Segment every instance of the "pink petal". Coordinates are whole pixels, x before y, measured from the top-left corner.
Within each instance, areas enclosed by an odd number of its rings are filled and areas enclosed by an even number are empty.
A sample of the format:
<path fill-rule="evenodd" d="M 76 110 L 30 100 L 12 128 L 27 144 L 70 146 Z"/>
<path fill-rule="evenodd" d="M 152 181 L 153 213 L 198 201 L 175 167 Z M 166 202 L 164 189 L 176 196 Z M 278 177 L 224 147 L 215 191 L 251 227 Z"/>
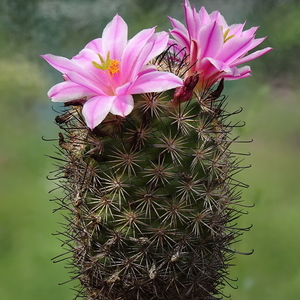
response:
<path fill-rule="evenodd" d="M 248 55 L 236 60 L 235 61 L 231 66 L 236 66 L 240 64 L 242 64 L 249 61 L 259 57 L 273 49 L 271 47 L 267 47 L 267 48 L 262 49 L 254 52 Z"/>
<path fill-rule="evenodd" d="M 197 58 L 201 60 L 204 57 L 215 57 L 220 51 L 223 45 L 223 39 L 224 41 L 222 28 L 215 22 L 208 24 L 200 29 L 199 34 L 199 44 L 201 48 L 201 54 L 199 58 Z"/>
<path fill-rule="evenodd" d="M 77 84 L 82 86 L 92 91 L 96 94 L 104 95 L 108 93 L 107 90 L 107 85 L 111 84 L 110 83 L 107 79 L 107 75 L 101 70 L 95 68 L 95 72 L 99 72 L 99 76 L 93 81 L 89 78 L 84 77 L 81 75 L 75 72 L 69 72 L 68 75 L 68 79 L 76 83 Z"/>
<path fill-rule="evenodd" d="M 147 73 L 139 77 L 130 88 L 130 92 L 131 94 L 135 94 L 153 92 L 160 92 L 175 88 L 183 85 L 183 80 L 171 73 L 155 71 L 156 72 Z"/>
<path fill-rule="evenodd" d="M 176 41 L 175 43 L 180 45 L 180 51 L 182 48 L 186 48 L 188 51 L 190 48 L 190 41 L 189 36 L 184 34 L 185 33 L 176 29 L 174 29 L 170 31 L 170 33 L 174 38 Z M 169 44 L 170 46 L 170 41 Z"/>
<path fill-rule="evenodd" d="M 258 46 L 260 44 L 266 39 L 266 37 L 262 37 L 264 38 L 253 39 L 248 46 L 247 51 L 247 52 Z"/>
<path fill-rule="evenodd" d="M 96 53 L 103 53 L 102 40 L 102 38 L 98 38 L 96 39 L 95 39 L 89 42 L 85 47 L 85 49 L 88 49 L 94 51 Z"/>
<path fill-rule="evenodd" d="M 229 64 L 246 53 L 249 49 L 249 45 L 250 45 L 253 39 L 253 37 L 240 37 L 238 38 L 234 38 L 230 39 L 226 42 L 225 43 L 222 49 L 222 50 L 217 57 L 218 60 L 223 61 Z"/>
<path fill-rule="evenodd" d="M 123 117 L 127 116 L 132 110 L 134 106 L 134 101 L 132 96 L 130 95 L 118 95 L 120 96 L 116 96 L 111 108 L 110 112 L 113 114 L 122 116 Z"/>
<path fill-rule="evenodd" d="M 81 68 L 78 66 L 72 61 L 64 57 L 52 55 L 53 54 L 47 54 L 45 55 L 41 55 L 41 57 L 45 59 L 50 65 L 62 73 L 67 73 L 70 71 L 77 71 Z"/>
<path fill-rule="evenodd" d="M 147 73 L 155 71 L 157 71 L 157 69 L 155 65 L 147 64 L 149 65 L 144 65 L 139 73 L 139 77 L 140 76 Z"/>
<path fill-rule="evenodd" d="M 99 61 L 99 57 L 98 57 L 97 53 L 90 49 L 86 48 L 85 48 L 78 53 L 80 54 L 78 54 L 72 58 L 72 61 L 77 62 L 75 63 L 81 66 L 81 68 L 88 69 L 92 69 L 92 67 L 94 68 L 91 62 L 94 61 Z"/>
<path fill-rule="evenodd" d="M 234 24 L 229 26 L 230 32 L 229 30 L 228 36 L 234 35 L 238 37 L 240 37 L 243 31 L 244 25 L 245 27 L 246 22 L 242 23 L 244 24 Z"/>
<path fill-rule="evenodd" d="M 202 26 L 211 22 L 211 18 L 209 14 L 207 12 L 205 8 L 205 7 L 202 6 L 200 9 L 199 14 L 199 18 L 201 21 L 201 25 L 199 26 Z"/>
<path fill-rule="evenodd" d="M 168 33 L 164 32 L 158 32 L 160 33 L 155 33 L 150 37 L 140 53 L 139 59 L 135 64 L 133 69 L 132 70 L 132 74 L 131 78 L 134 78 L 135 74 L 137 75 L 143 67 L 146 64 L 165 50 L 166 50 L 167 45 L 169 37 Z"/>
<path fill-rule="evenodd" d="M 245 67 L 237 68 L 233 67 L 231 73 L 226 73 L 220 77 L 227 79 L 225 80 L 235 80 L 248 77 L 251 76 L 251 70 L 249 66 L 243 66 Z"/>
<path fill-rule="evenodd" d="M 76 62 L 60 56 L 50 55 L 52 54 L 48 54 L 40 56 L 42 57 L 53 67 L 62 73 L 67 75 L 71 72 L 75 72 L 79 74 L 83 77 L 88 78 L 93 81 L 97 80 L 94 78 L 93 74 L 94 73 L 89 70 L 85 69 L 82 65 L 77 64 Z M 90 68 L 94 68 L 92 64 L 92 62 Z"/>
<path fill-rule="evenodd" d="M 221 73 L 227 72 L 231 72 L 231 68 L 228 65 L 221 61 L 211 58 L 209 58 L 205 57 L 201 62 L 201 71 L 200 75 L 204 76 L 205 77 L 211 77 L 216 76 L 217 78 L 220 74 Z"/>
<path fill-rule="evenodd" d="M 184 7 L 184 11 L 187 28 L 190 38 L 194 38 L 195 37 L 197 33 L 197 29 L 199 29 L 197 22 L 198 20 L 196 11 L 191 8 L 189 1 L 185 0 Z"/>
<path fill-rule="evenodd" d="M 222 61 L 212 58 L 205 58 L 202 60 L 203 66 L 207 60 L 208 61 L 219 71 L 222 72 L 230 72 L 231 68 L 225 63 Z"/>
<path fill-rule="evenodd" d="M 162 52 L 166 50 L 166 47 L 168 43 L 169 36 L 167 32 L 161 31 L 163 32 L 154 33 L 154 37 L 153 35 L 154 41 L 153 46 L 151 51 L 145 61 L 147 62 L 151 60 L 155 57 L 162 53 Z"/>
<path fill-rule="evenodd" d="M 226 30 L 228 27 L 228 25 L 226 21 L 219 11 L 215 11 L 210 14 L 211 21 L 216 22 L 219 26 L 223 27 L 223 30 Z"/>
<path fill-rule="evenodd" d="M 116 59 L 120 61 L 121 61 L 122 54 L 127 44 L 127 38 L 128 30 L 126 22 L 118 15 L 116 15 L 113 19 L 105 28 L 103 32 L 102 39 L 103 54 L 106 55 L 108 51 L 110 52 L 110 56 L 112 59 Z"/>
<path fill-rule="evenodd" d="M 86 122 L 87 126 L 91 129 L 93 129 L 103 121 L 111 109 L 115 96 L 95 96 L 91 98 L 83 105 L 83 107 L 82 112 Z"/>
<path fill-rule="evenodd" d="M 182 32 L 183 35 L 188 36 L 188 30 L 186 28 L 184 24 L 177 20 L 173 18 L 169 17 L 168 17 L 174 29 L 175 29 L 179 32 Z"/>
<path fill-rule="evenodd" d="M 121 86 L 117 87 L 115 91 L 116 95 L 119 96 L 129 95 L 133 93 L 130 92 L 131 87 L 133 84 L 133 82 L 127 82 Z"/>
<path fill-rule="evenodd" d="M 144 50 L 149 40 L 153 35 L 155 28 L 150 28 L 152 29 L 147 29 L 143 30 L 134 36 L 128 43 L 124 51 L 122 60 L 121 71 L 121 77 L 126 81 L 130 81 L 130 78 L 136 77 L 138 72 L 145 63 L 145 60 L 153 49 L 148 47 Z"/>
<path fill-rule="evenodd" d="M 241 36 L 254 36 L 255 33 L 259 27 L 253 27 L 249 29 L 242 32 Z"/>
<path fill-rule="evenodd" d="M 48 95 L 51 100 L 55 102 L 64 102 L 72 100 L 80 99 L 86 97 L 90 97 L 96 94 L 95 93 L 95 92 L 87 88 L 70 81 L 66 81 L 55 85 L 49 90 Z"/>
<path fill-rule="evenodd" d="M 191 67 L 190 71 L 193 72 L 199 71 L 201 67 L 201 59 L 200 61 L 201 53 L 201 48 L 198 41 L 199 40 L 191 39 L 190 53 L 190 57 L 189 58 Z"/>

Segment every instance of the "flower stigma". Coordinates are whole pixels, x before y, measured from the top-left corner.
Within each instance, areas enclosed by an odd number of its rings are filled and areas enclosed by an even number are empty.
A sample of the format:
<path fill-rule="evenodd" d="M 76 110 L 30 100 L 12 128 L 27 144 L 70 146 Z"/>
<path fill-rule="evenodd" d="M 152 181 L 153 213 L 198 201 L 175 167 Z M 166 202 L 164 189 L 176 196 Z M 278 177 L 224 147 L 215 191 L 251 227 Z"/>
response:
<path fill-rule="evenodd" d="M 228 36 L 228 34 L 230 30 L 229 27 L 224 33 L 223 35 L 224 39 L 224 44 L 226 42 L 233 37 L 235 36 L 233 35 Z"/>

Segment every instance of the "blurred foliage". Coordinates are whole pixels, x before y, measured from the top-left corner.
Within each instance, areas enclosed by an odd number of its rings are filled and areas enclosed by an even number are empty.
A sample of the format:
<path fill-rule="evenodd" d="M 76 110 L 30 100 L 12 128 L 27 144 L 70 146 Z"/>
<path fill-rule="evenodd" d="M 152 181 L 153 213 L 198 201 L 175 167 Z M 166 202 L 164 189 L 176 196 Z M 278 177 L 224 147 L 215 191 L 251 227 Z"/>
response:
<path fill-rule="evenodd" d="M 60 74 L 47 65 L 38 55 L 48 53 L 70 57 L 78 53 L 88 41 L 100 36 L 105 25 L 117 13 L 124 17 L 129 26 L 131 36 L 143 28 L 158 25 L 158 30 L 166 30 L 170 27 L 167 15 L 183 20 L 182 0 L 85 0 L 0 0 L 0 86 L 1 104 L 0 133 L 1 137 L 0 150 L 0 299 L 8 300 L 23 299 L 71 299 L 73 292 L 68 289 L 74 284 L 58 287 L 58 283 L 68 280 L 69 276 L 64 268 L 64 263 L 52 265 L 50 259 L 62 253 L 59 241 L 50 234 L 60 229 L 62 218 L 59 213 L 51 214 L 55 206 L 49 199 L 47 192 L 56 186 L 45 178 L 54 167 L 45 154 L 54 155 L 56 142 L 44 142 L 41 137 L 56 139 L 58 130 L 52 122 L 56 114 L 46 94 L 48 89 L 60 79 Z M 252 78 L 226 84 L 225 94 L 229 96 L 228 110 L 235 110 L 242 106 L 245 110 L 235 117 L 246 121 L 247 125 L 234 133 L 243 139 L 254 139 L 254 143 L 246 144 L 242 143 L 234 145 L 238 152 L 252 152 L 251 156 L 245 158 L 244 164 L 253 164 L 252 168 L 236 175 L 241 180 L 251 185 L 244 191 L 245 205 L 257 205 L 241 221 L 245 225 L 254 224 L 253 229 L 244 235 L 242 242 L 236 245 L 238 250 L 247 252 L 254 247 L 255 251 L 251 257 L 238 256 L 234 262 L 238 265 L 232 269 L 232 277 L 239 277 L 237 290 L 226 289 L 227 293 L 232 294 L 232 299 L 256 300 L 298 300 L 300 292 L 300 268 L 298 262 L 299 244 L 297 240 L 299 224 L 299 187 L 300 107 L 298 86 L 300 61 L 298 57 L 300 40 L 300 4 L 298 0 L 191 0 L 199 10 L 201 5 L 206 5 L 209 11 L 220 10 L 229 23 L 240 23 L 247 19 L 246 28 L 260 25 L 257 37 L 269 36 L 260 48 L 270 46 L 275 50 L 250 63 L 253 73 Z"/>
<path fill-rule="evenodd" d="M 298 85 L 298 71 L 300 67 L 300 61 L 298 58 L 298 54 L 300 51 L 300 20 L 299 16 L 300 12 L 300 2 L 297 0 L 267 0 L 263 1 L 255 0 L 254 10 L 248 15 L 252 26 L 260 25 L 259 34 L 262 36 L 267 36 L 266 43 L 275 49 L 261 59 L 255 62 L 261 70 L 260 75 L 261 78 L 265 78 L 268 82 L 272 82 L 276 84 L 287 85 Z"/>
<path fill-rule="evenodd" d="M 34 63 L 27 60 L 25 56 L 17 55 L 12 59 L 1 59 L 0 62 L 1 67 L 0 80 L 1 83 L 0 88 L 0 95 L 9 95 L 13 96 L 15 100 L 13 101 L 8 97 L 3 97 L 2 102 L 6 108 L 21 109 L 25 110 L 31 109 L 40 102 L 39 96 L 45 90 L 47 82 L 47 79 L 38 66 Z M 45 78 L 46 80 L 41 80 L 41 78 Z"/>
<path fill-rule="evenodd" d="M 159 1 L 145 0 L 141 1 L 123 0 L 114 1 L 98 0 L 66 0 L 62 1 L 56 0 L 47 1 L 33 0 L 2 0 L 0 4 L 0 29 L 2 33 L 3 45 L 7 43 L 17 51 L 22 47 L 22 52 L 31 58 L 36 58 L 39 54 L 49 52 L 53 53 L 59 52 L 63 55 L 75 55 L 74 49 L 81 49 L 87 42 L 100 36 L 104 27 L 112 18 L 117 12 L 128 22 L 130 34 L 134 34 L 143 27 L 152 27 L 156 25 L 166 25 L 169 23 L 167 19 L 162 17 L 172 13 L 172 0 Z M 153 5 L 155 1 L 157 5 Z"/>

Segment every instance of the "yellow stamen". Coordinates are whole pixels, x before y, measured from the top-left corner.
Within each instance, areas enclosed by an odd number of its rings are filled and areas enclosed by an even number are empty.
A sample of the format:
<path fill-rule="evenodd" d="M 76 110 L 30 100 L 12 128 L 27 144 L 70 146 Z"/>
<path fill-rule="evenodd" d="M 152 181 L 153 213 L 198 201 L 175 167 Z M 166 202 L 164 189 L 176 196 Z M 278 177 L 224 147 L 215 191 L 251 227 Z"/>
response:
<path fill-rule="evenodd" d="M 120 62 L 118 60 L 114 59 L 112 60 L 110 60 L 108 70 L 111 76 L 112 76 L 117 73 L 119 73 L 120 69 Z"/>

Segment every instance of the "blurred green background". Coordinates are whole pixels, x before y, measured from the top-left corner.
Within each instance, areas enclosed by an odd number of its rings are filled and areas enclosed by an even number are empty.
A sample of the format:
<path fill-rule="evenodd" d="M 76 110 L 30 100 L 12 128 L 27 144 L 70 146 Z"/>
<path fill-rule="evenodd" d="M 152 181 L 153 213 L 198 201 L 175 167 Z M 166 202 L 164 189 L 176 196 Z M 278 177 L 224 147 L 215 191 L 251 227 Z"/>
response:
<path fill-rule="evenodd" d="M 158 30 L 168 30 L 170 26 L 167 15 L 183 20 L 182 0 L 85 0 L 0 0 L 0 94 L 1 100 L 0 137 L 0 300 L 58 299 L 63 300 L 72 299 L 74 295 L 73 284 L 57 285 L 69 279 L 69 270 L 65 268 L 65 263 L 53 264 L 50 259 L 64 252 L 57 238 L 51 234 L 60 230 L 61 214 L 51 212 L 57 206 L 49 200 L 55 196 L 47 192 L 56 186 L 45 178 L 55 168 L 47 155 L 54 155 L 56 141 L 46 142 L 41 138 L 56 139 L 58 130 L 54 124 L 55 110 L 59 107 L 50 102 L 46 94 L 50 87 L 61 80 L 60 75 L 38 56 L 47 53 L 70 57 L 78 53 L 88 41 L 101 36 L 102 30 L 117 12 L 128 22 L 131 36 L 141 29 L 158 25 Z M 300 293 L 300 245 L 299 238 L 300 186 L 299 182 L 300 168 L 299 150 L 300 146 L 299 56 L 300 50 L 300 0 L 191 0 L 198 10 L 204 4 L 208 11 L 220 10 L 229 24 L 247 22 L 246 28 L 259 25 L 258 37 L 269 36 L 259 48 L 271 46 L 274 50 L 255 61 L 249 63 L 253 71 L 252 77 L 238 81 L 226 83 L 224 92 L 228 97 L 228 110 L 233 111 L 243 106 L 243 112 L 233 117 L 233 121 L 246 121 L 246 126 L 235 131 L 233 135 L 240 135 L 242 140 L 254 139 L 252 143 L 242 143 L 234 145 L 234 149 L 243 153 L 251 152 L 251 156 L 245 158 L 243 165 L 253 165 L 236 176 L 251 187 L 242 192 L 246 205 L 256 204 L 240 221 L 240 226 L 254 225 L 251 231 L 244 234 L 242 241 L 235 245 L 238 251 L 247 252 L 255 250 L 252 256 L 238 255 L 234 261 L 236 266 L 231 268 L 231 277 L 240 279 L 232 284 L 239 289 L 226 288 L 225 293 L 231 294 L 233 300 L 280 300 L 284 299 L 298 300 Z"/>

